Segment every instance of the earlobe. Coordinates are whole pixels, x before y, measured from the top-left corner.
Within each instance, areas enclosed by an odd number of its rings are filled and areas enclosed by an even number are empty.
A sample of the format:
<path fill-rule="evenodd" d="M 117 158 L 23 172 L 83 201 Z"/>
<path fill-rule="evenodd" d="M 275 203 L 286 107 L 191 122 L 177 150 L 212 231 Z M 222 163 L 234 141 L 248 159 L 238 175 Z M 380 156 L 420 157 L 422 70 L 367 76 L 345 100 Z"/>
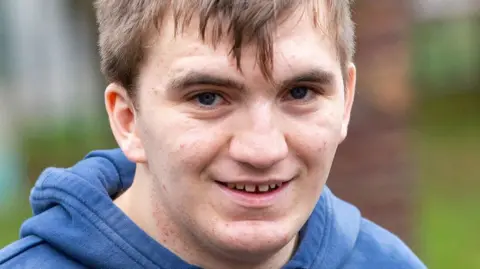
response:
<path fill-rule="evenodd" d="M 355 95 L 356 87 L 356 68 L 354 64 L 350 63 L 347 70 L 347 78 L 345 81 L 345 94 L 344 107 L 344 111 L 341 129 L 341 142 L 346 138 L 348 132 L 348 128 L 351 116 L 351 112 Z"/>
<path fill-rule="evenodd" d="M 137 114 L 132 101 L 127 92 L 123 87 L 113 82 L 112 84 L 108 85 L 105 91 L 105 105 L 109 119 L 111 129 L 117 143 L 130 161 L 140 163 L 145 162 L 145 154 L 142 142 L 138 135 Z"/>

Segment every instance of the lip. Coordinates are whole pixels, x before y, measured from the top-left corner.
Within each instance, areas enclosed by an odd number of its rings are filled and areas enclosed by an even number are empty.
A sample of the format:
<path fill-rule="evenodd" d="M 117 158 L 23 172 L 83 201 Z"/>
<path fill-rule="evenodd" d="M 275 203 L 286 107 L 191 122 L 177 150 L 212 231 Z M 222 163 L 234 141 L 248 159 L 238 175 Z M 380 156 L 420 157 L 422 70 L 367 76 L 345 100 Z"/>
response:
<path fill-rule="evenodd" d="M 267 192 L 263 193 L 250 193 L 229 188 L 221 183 L 215 182 L 215 183 L 220 189 L 223 194 L 224 194 L 234 203 L 245 208 L 258 209 L 270 207 L 278 203 L 287 193 L 290 186 L 291 180 L 283 183 L 282 186 L 272 191 Z"/>

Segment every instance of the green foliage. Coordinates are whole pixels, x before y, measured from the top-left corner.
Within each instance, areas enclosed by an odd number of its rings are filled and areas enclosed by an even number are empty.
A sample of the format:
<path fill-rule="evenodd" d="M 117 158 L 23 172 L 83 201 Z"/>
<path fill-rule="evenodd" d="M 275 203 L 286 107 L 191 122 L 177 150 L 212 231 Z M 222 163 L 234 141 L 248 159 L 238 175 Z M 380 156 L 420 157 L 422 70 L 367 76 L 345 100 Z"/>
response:
<path fill-rule="evenodd" d="M 67 167 L 72 165 L 85 156 L 90 150 L 116 147 L 106 120 L 97 120 L 89 122 L 77 120 L 72 120 L 50 125 L 44 125 L 40 128 L 38 124 L 29 125 L 26 129 L 22 136 L 23 140 L 23 153 L 26 158 L 29 174 L 29 178 L 32 180 L 36 179 L 41 171 L 48 166 Z"/>
<path fill-rule="evenodd" d="M 42 122 L 32 122 L 26 125 L 27 126 L 21 134 L 22 146 L 22 155 L 25 160 L 28 173 L 28 177 L 30 181 L 27 188 L 17 195 L 15 201 L 4 207 L 0 215 L 0 248 L 5 245 L 17 239 L 20 225 L 27 218 L 32 215 L 28 202 L 28 198 L 29 190 L 38 176 L 45 168 L 50 166 L 63 167 L 69 167 L 84 157 L 90 151 L 96 149 L 116 147 L 109 128 L 108 124 L 105 119 L 95 120 L 90 121 L 80 120 L 71 120 L 63 122 L 50 123 Z"/>
<path fill-rule="evenodd" d="M 480 123 L 477 118 L 480 113 L 480 94 L 464 94 L 462 95 L 449 95 L 438 98 L 430 98 L 420 101 L 417 121 L 413 139 L 418 162 L 420 186 L 419 194 L 421 198 L 420 205 L 420 228 L 418 232 L 421 239 L 422 251 L 421 256 L 430 268 L 480 268 L 480 263 L 478 233 L 480 225 L 480 212 L 478 208 L 480 197 L 478 193 L 480 186 L 478 167 L 480 159 Z"/>
<path fill-rule="evenodd" d="M 18 194 L 17 198 L 14 204 L 11 204 L 0 213 L 0 249 L 4 246 L 18 239 L 19 237 L 19 228 L 22 222 L 32 215 L 28 202 L 28 192 L 24 191 L 23 193 Z"/>
<path fill-rule="evenodd" d="M 421 198 L 419 202 L 420 222 L 418 233 L 419 243 L 422 249 L 421 256 L 429 268 L 480 268 L 479 243 L 480 212 L 478 208 L 480 197 L 478 193 L 480 186 L 478 167 L 480 159 L 480 91 L 480 39 L 478 32 L 480 17 L 433 22 L 417 25 L 414 30 L 414 53 L 412 69 L 418 100 L 412 140 L 415 149 L 420 187 L 418 193 Z"/>
<path fill-rule="evenodd" d="M 437 21 L 415 25 L 413 32 L 413 74 L 418 94 L 422 95 L 440 93 L 457 93 L 461 91 L 478 91 L 480 67 L 480 38 L 478 34 L 478 30 L 480 25 L 480 17 L 478 18 L 463 18 L 455 20 Z"/>

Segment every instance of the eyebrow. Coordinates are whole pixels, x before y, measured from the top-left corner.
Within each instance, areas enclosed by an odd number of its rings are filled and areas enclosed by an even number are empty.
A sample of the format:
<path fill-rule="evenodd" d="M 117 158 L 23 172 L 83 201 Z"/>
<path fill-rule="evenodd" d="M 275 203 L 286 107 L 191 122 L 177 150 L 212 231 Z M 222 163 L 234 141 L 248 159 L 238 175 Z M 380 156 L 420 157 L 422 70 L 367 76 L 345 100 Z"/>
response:
<path fill-rule="evenodd" d="M 238 89 L 243 91 L 246 87 L 244 83 L 231 78 L 214 75 L 210 73 L 206 73 L 199 71 L 190 71 L 183 75 L 173 79 L 167 84 L 167 89 L 177 90 L 200 85 L 208 85 L 221 87 Z M 286 88 L 299 83 L 311 83 L 323 85 L 333 85 L 335 80 L 335 76 L 332 72 L 321 69 L 311 69 L 311 70 L 292 75 L 291 77 L 279 82 L 274 82 L 274 87 Z"/>
<path fill-rule="evenodd" d="M 290 87 L 296 84 L 303 83 L 309 83 L 323 85 L 333 85 L 335 81 L 335 76 L 332 72 L 321 69 L 311 69 L 311 70 L 304 72 L 299 73 L 292 76 L 284 80 L 279 83 L 275 83 L 277 87 L 278 85 L 281 89 Z"/>
<path fill-rule="evenodd" d="M 167 84 L 167 89 L 182 89 L 194 86 L 203 85 L 208 85 L 221 87 L 228 88 L 235 88 L 241 90 L 245 90 L 245 85 L 241 82 L 227 77 L 223 77 L 197 71 L 191 71 L 183 75 L 173 79 Z"/>

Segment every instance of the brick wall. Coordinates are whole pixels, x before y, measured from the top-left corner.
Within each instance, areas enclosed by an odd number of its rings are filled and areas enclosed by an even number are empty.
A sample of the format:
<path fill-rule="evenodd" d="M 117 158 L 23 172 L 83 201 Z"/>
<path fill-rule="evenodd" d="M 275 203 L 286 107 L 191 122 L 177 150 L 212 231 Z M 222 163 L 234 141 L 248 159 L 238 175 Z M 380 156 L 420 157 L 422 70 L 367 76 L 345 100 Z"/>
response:
<path fill-rule="evenodd" d="M 358 0 L 354 9 L 354 19 L 357 24 L 357 52 L 356 61 L 358 72 L 357 94 L 348 138 L 340 147 L 328 184 L 338 196 L 357 205 L 365 216 L 400 236 L 403 240 L 412 241 L 413 185 L 412 161 L 407 141 L 407 113 L 412 101 L 408 75 L 409 56 L 408 47 L 410 12 L 408 1 L 388 0 L 379 1 L 373 0 Z"/>

